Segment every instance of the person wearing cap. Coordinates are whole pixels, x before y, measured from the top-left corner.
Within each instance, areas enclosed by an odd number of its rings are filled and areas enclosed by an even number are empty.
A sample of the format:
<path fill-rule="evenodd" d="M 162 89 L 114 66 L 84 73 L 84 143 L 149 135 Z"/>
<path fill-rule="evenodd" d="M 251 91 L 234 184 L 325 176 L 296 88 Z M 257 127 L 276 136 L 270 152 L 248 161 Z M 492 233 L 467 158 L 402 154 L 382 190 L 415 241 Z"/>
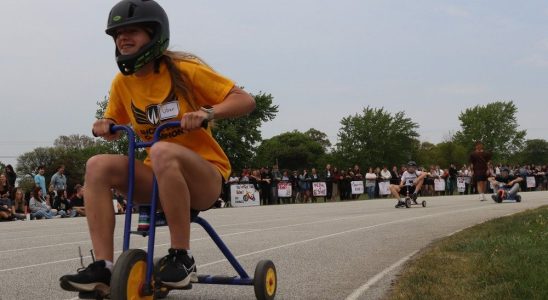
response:
<path fill-rule="evenodd" d="M 500 202 L 507 199 L 515 199 L 521 202 L 521 197 L 518 193 L 520 189 L 520 183 L 524 178 L 510 174 L 510 170 L 506 167 L 502 167 L 500 171 L 500 175 L 489 177 L 488 179 L 492 184 L 495 188 L 494 189 L 495 193 L 490 197 L 496 202 Z"/>
<path fill-rule="evenodd" d="M 212 207 L 221 193 L 223 182 L 227 180 L 231 172 L 229 160 L 206 125 L 213 120 L 243 116 L 253 111 L 256 105 L 253 97 L 235 85 L 233 81 L 218 74 L 200 59 L 192 54 L 167 50 L 170 40 L 168 16 L 155 0 L 122 0 L 112 8 L 108 17 L 106 33 L 114 39 L 116 63 L 120 71 L 112 82 L 108 103 L 103 117 L 93 124 L 92 133 L 107 140 L 116 140 L 120 135 L 110 131 L 111 126 L 117 124 L 130 124 L 140 139 L 147 142 L 152 140 L 154 131 L 160 124 L 171 121 L 180 121 L 180 128 L 168 128 L 162 132 L 162 139 L 147 150 L 147 157 L 144 162 L 135 160 L 135 180 L 134 201 L 141 204 L 150 202 L 153 186 L 153 175 L 157 178 L 160 203 L 167 220 L 170 234 L 170 246 L 167 254 L 158 263 L 158 270 L 155 274 L 156 282 L 173 289 L 184 289 L 197 280 L 195 260 L 190 251 L 190 224 L 191 210 L 202 211 Z M 86 268 L 60 278 L 60 286 L 68 291 L 109 293 L 114 253 L 114 229 L 115 221 L 110 189 L 120 190 L 126 195 L 128 178 L 128 156 L 103 154 L 94 156 L 87 161 L 85 177 L 85 211 L 96 260 Z"/>
<path fill-rule="evenodd" d="M 390 185 L 390 190 L 392 194 L 398 201 L 396 207 L 401 207 L 405 206 L 405 202 L 401 196 L 409 194 L 412 200 L 416 203 L 417 196 L 421 189 L 424 182 L 424 178 L 427 176 L 427 172 L 418 171 L 416 162 L 410 161 L 407 165 L 407 170 L 402 174 L 399 186 L 394 184 Z"/>

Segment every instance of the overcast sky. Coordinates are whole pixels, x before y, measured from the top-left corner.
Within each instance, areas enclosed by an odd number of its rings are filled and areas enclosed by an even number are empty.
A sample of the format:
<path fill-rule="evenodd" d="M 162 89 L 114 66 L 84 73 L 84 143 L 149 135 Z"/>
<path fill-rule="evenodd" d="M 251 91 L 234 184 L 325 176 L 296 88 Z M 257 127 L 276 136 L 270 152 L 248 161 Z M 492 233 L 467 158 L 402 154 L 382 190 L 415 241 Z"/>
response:
<path fill-rule="evenodd" d="M 193 1 L 159 0 L 171 19 L 171 49 L 190 51 L 202 57 L 219 72 L 231 78 L 251 93 L 270 92 L 280 109 L 276 119 L 262 127 L 263 139 L 294 129 L 304 131 L 312 127 L 327 133 L 334 144 L 343 117 L 359 112 L 366 106 L 383 107 L 392 112 L 404 111 L 420 125 L 421 141 L 439 142 L 450 133 L 459 130 L 458 114 L 465 108 L 498 100 L 512 100 L 519 106 L 518 122 L 528 133 L 527 138 L 548 138 L 548 1 L 445 1 L 435 0 L 401 1 L 293 0 L 263 1 Z M 103 99 L 117 70 L 112 39 L 104 33 L 108 12 L 117 1 L 33 0 L 2 0 L 0 63 L 0 111 L 3 127 L 0 131 L 0 161 L 14 164 L 16 156 L 40 146 L 50 146 L 59 135 L 90 134 L 98 99 Z"/>

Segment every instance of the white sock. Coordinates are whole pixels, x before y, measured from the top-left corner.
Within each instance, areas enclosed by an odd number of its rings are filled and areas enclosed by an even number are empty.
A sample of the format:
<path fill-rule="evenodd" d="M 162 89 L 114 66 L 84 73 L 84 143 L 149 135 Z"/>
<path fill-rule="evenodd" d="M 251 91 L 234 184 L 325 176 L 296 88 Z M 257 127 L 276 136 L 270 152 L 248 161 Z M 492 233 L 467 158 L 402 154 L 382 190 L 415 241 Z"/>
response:
<path fill-rule="evenodd" d="M 108 260 L 104 260 L 105 264 L 105 267 L 111 271 L 112 273 L 113 266 L 113 262 Z"/>

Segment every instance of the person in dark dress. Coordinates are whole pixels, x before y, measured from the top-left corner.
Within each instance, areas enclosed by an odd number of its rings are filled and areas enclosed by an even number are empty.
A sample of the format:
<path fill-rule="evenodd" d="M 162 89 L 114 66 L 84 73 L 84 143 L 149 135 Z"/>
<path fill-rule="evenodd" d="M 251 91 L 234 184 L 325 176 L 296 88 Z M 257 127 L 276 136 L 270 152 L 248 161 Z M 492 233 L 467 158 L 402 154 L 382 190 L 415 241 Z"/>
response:
<path fill-rule="evenodd" d="M 472 166 L 473 174 L 472 181 L 477 187 L 477 191 L 480 195 L 480 201 L 486 201 L 485 195 L 488 176 L 488 165 L 492 158 L 492 153 L 485 151 L 483 143 L 480 141 L 475 142 L 475 151 L 470 154 L 469 161 Z"/>

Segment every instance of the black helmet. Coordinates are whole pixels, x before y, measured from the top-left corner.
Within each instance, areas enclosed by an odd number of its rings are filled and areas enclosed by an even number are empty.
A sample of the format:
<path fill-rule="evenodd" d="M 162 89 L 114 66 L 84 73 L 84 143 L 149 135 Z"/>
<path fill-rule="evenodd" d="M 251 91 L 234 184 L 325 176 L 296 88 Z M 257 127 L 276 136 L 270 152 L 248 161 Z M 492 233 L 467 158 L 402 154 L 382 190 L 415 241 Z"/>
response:
<path fill-rule="evenodd" d="M 509 173 L 510 171 L 508 167 L 503 167 L 499 170 L 502 172 L 506 172 Z"/>
<path fill-rule="evenodd" d="M 415 161 L 409 161 L 408 164 L 408 166 L 412 167 L 416 167 L 417 165 Z"/>
<path fill-rule="evenodd" d="M 120 70 L 124 75 L 128 75 L 132 74 L 141 68 L 146 64 L 162 56 L 164 51 L 167 49 L 169 42 L 169 24 L 167 15 L 164 10 L 159 4 L 152 0 L 122 0 L 111 9 L 108 19 L 106 33 L 116 39 L 116 29 L 124 26 L 140 24 L 145 25 L 152 29 L 151 40 L 148 44 L 143 46 L 137 53 L 130 55 L 121 55 L 116 46 L 116 61 Z"/>

